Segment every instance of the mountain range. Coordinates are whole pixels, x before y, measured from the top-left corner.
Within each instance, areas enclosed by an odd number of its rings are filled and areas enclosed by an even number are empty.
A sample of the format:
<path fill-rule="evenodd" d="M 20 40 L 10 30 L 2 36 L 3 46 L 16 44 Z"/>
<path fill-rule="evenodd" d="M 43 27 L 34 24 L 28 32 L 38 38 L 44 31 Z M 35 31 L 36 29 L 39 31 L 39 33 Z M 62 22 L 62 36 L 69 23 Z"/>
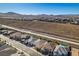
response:
<path fill-rule="evenodd" d="M 47 19 L 60 18 L 79 18 L 79 14 L 70 14 L 58 15 L 49 15 L 45 14 L 37 15 L 25 15 L 13 12 L 9 12 L 5 13 L 0 13 L 0 18 L 4 18 L 17 19 L 27 19 L 25 20 L 32 19 L 39 19 L 44 18 L 42 19 Z"/>

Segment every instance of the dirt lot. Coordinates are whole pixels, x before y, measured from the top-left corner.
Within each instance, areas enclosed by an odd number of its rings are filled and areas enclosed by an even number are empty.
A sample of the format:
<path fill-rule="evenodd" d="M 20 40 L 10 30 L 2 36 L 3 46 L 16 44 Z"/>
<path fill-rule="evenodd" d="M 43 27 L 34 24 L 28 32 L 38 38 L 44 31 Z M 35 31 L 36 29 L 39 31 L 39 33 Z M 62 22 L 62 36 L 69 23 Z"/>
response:
<path fill-rule="evenodd" d="M 47 22 L 35 21 L 20 21 L 8 20 L 4 20 L 0 19 L 0 24 L 3 24 L 15 27 L 26 29 L 31 29 L 37 31 L 45 32 L 50 34 L 54 34 L 59 36 L 71 38 L 76 39 L 78 40 L 79 38 L 79 25 L 66 24 L 54 23 Z"/>

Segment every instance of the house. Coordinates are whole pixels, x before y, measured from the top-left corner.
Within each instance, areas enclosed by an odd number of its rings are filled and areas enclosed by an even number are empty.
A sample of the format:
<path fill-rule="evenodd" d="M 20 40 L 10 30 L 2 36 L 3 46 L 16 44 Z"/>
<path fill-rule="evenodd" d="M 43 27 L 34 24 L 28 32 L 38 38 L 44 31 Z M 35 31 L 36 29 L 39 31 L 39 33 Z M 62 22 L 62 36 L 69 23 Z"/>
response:
<path fill-rule="evenodd" d="M 6 30 L 8 28 L 5 28 L 1 26 L 0 25 L 0 30 Z"/>
<path fill-rule="evenodd" d="M 21 33 L 20 32 L 16 32 L 10 35 L 10 39 L 13 39 L 19 41 L 21 40 Z"/>
<path fill-rule="evenodd" d="M 41 49 L 42 53 L 46 55 L 52 56 L 53 54 L 53 52 L 57 44 L 55 44 L 51 42 L 45 42 L 42 48 Z"/>
<path fill-rule="evenodd" d="M 21 43 L 27 44 L 28 40 L 30 37 L 29 35 L 23 34 L 21 36 Z"/>
<path fill-rule="evenodd" d="M 6 30 L 1 30 L 1 34 L 5 35 L 6 34 L 9 32 Z"/>
<path fill-rule="evenodd" d="M 15 32 L 14 30 L 4 29 L 6 30 L 1 30 L 1 33 L 4 35 L 9 35 Z"/>
<path fill-rule="evenodd" d="M 30 36 L 31 37 L 27 40 L 27 44 L 26 45 L 30 47 L 31 47 L 35 46 L 34 42 L 37 40 L 32 36 Z"/>
<path fill-rule="evenodd" d="M 54 50 L 53 55 L 56 56 L 67 56 L 68 55 L 68 51 L 65 46 L 61 45 L 57 45 L 55 49 Z"/>
<path fill-rule="evenodd" d="M 22 43 L 24 44 L 27 45 L 29 40 L 30 40 L 30 36 L 27 36 L 26 38 L 22 38 L 21 40 L 21 44 Z M 28 37 L 29 38 L 27 38 L 27 37 Z"/>
<path fill-rule="evenodd" d="M 33 37 L 26 34 L 20 33 L 21 32 L 17 32 L 15 33 L 14 33 L 10 35 L 10 39 L 13 39 L 19 41 L 24 44 L 30 47 L 33 46 L 34 42 L 35 41 Z"/>
<path fill-rule="evenodd" d="M 79 24 L 79 19 L 77 19 L 73 22 L 76 24 Z"/>
<path fill-rule="evenodd" d="M 47 41 L 43 40 L 37 40 L 39 41 L 35 42 L 35 47 L 41 49 L 43 46 Z"/>
<path fill-rule="evenodd" d="M 34 43 L 35 47 L 37 44 L 40 40 L 41 39 L 37 39 Z"/>
<path fill-rule="evenodd" d="M 69 18 L 61 18 L 61 23 L 69 23 L 70 22 Z"/>
<path fill-rule="evenodd" d="M 79 49 L 72 47 L 71 50 L 71 55 L 74 56 L 79 56 Z"/>
<path fill-rule="evenodd" d="M 26 39 L 27 35 L 25 34 L 21 34 L 21 39 Z"/>
<path fill-rule="evenodd" d="M 47 41 L 39 39 L 36 41 L 35 42 L 35 49 L 39 50 L 40 51 L 43 46 Z"/>
<path fill-rule="evenodd" d="M 74 24 L 79 25 L 79 19 L 74 19 L 76 20 L 72 20 L 71 23 L 72 24 Z"/>
<path fill-rule="evenodd" d="M 48 42 L 45 40 L 44 40 L 39 39 L 35 41 L 35 46 L 36 50 L 41 52 L 42 54 L 52 56 L 53 54 L 53 52 L 57 44 L 52 42 Z"/>

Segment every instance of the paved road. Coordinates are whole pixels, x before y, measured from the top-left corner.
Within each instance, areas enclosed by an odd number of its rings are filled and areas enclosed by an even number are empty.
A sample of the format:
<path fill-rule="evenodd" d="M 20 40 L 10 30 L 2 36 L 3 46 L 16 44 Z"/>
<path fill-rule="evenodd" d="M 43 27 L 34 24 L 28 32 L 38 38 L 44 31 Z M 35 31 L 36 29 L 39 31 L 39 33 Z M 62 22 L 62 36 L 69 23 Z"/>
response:
<path fill-rule="evenodd" d="M 23 51 L 25 55 L 38 56 L 42 56 L 42 54 L 35 50 L 36 49 L 30 48 L 28 47 L 23 44 L 21 44 L 21 43 L 14 40 L 12 40 L 2 35 L 0 35 L 0 39 L 1 37 L 4 41 L 5 39 L 7 43 L 12 46 L 16 48 L 20 51 Z"/>

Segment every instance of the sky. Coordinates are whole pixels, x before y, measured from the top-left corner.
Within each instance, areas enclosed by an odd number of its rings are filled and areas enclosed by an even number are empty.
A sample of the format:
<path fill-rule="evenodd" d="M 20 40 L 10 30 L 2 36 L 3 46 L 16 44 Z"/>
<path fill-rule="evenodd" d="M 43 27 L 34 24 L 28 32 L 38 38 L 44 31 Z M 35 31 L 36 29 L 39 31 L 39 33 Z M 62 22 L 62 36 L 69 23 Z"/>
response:
<path fill-rule="evenodd" d="M 4 13 L 9 12 L 13 12 L 23 14 L 50 14 L 54 15 L 65 14 L 79 14 L 79 3 L 0 3 L 0 12 Z"/>

